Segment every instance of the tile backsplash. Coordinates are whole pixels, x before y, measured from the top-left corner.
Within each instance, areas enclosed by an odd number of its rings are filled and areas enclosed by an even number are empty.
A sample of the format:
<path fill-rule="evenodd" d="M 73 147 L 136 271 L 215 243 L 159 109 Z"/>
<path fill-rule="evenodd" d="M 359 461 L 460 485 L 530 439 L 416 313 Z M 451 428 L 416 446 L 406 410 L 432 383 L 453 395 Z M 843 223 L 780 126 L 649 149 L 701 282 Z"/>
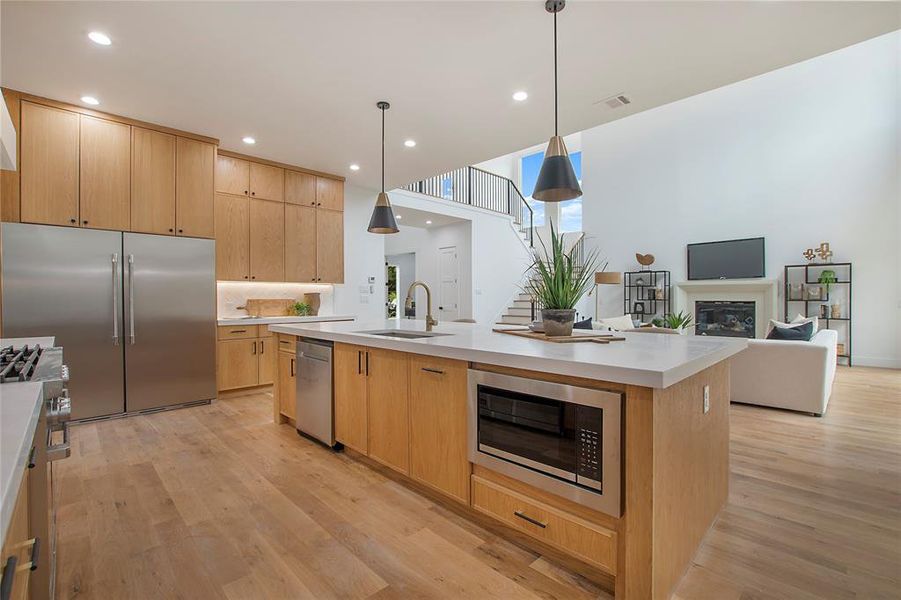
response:
<path fill-rule="evenodd" d="M 246 316 L 247 312 L 236 307 L 243 306 L 248 298 L 272 299 L 280 298 L 302 300 L 304 293 L 320 292 L 321 305 L 318 314 L 327 316 L 334 314 L 334 287 L 330 285 L 323 285 L 288 283 L 242 282 L 220 281 L 217 285 L 217 308 L 218 318 L 230 318 Z"/>

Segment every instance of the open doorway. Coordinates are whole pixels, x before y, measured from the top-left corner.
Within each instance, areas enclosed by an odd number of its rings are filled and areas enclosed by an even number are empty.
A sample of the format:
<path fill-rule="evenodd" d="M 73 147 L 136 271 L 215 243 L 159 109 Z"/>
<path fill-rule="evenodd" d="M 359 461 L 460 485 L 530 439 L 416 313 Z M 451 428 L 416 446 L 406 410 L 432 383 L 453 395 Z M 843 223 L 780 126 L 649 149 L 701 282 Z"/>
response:
<path fill-rule="evenodd" d="M 385 256 L 386 278 L 386 318 L 392 319 L 399 318 L 416 318 L 416 309 L 415 302 L 409 311 L 405 310 L 404 302 L 407 290 L 416 277 L 416 253 L 409 252 L 407 253 L 390 254 Z"/>
<path fill-rule="evenodd" d="M 386 318 L 390 319 L 394 319 L 398 318 L 398 276 L 399 266 L 391 264 L 386 261 L 385 265 L 386 269 Z"/>

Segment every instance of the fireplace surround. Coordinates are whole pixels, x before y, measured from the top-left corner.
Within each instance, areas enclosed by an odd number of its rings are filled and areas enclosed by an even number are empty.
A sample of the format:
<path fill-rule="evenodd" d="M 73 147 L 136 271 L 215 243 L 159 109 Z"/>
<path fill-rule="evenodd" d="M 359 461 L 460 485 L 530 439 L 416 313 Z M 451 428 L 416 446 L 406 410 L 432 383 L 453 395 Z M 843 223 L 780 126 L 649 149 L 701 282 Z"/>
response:
<path fill-rule="evenodd" d="M 754 302 L 756 315 L 755 314 L 752 338 L 762 339 L 766 337 L 769 320 L 777 317 L 779 282 L 774 279 L 756 279 L 716 280 L 697 280 L 677 282 L 673 286 L 673 296 L 674 312 L 684 311 L 693 317 L 697 316 L 696 305 L 700 302 Z M 689 336 L 699 333 L 694 326 L 688 329 Z"/>
<path fill-rule="evenodd" d="M 723 301 L 719 300 L 709 301 L 700 300 L 695 302 L 695 335 L 751 338 L 755 338 L 756 310 L 756 301 Z"/>

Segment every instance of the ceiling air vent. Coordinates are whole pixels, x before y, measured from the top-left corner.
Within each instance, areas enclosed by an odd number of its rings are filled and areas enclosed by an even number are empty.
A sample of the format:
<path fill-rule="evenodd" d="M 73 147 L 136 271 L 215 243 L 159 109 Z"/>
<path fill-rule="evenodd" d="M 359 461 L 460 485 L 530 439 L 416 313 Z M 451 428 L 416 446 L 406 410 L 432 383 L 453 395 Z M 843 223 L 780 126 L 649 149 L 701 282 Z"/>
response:
<path fill-rule="evenodd" d="M 598 104 L 603 103 L 609 108 L 614 109 L 631 103 L 630 98 L 623 94 L 619 94 L 602 100 L 598 102 Z"/>

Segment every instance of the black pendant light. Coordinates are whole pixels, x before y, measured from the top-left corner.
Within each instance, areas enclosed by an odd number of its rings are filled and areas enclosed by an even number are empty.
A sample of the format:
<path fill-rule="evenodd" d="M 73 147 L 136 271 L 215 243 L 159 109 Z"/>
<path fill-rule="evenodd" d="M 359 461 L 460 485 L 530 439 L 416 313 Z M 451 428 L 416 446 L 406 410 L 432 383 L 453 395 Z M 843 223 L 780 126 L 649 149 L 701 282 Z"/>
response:
<path fill-rule="evenodd" d="M 546 10 L 554 15 L 554 93 L 555 131 L 549 142 L 545 155 L 532 195 L 534 199 L 544 202 L 559 202 L 569 200 L 581 196 L 582 192 L 562 137 L 558 136 L 557 61 L 557 13 L 563 10 L 565 6 L 565 0 L 546 0 L 545 5 Z"/>
<path fill-rule="evenodd" d="M 380 234 L 391 234 L 399 231 L 388 196 L 385 191 L 384 181 L 385 175 L 385 110 L 390 109 L 390 104 L 386 101 L 378 101 L 377 106 L 381 111 L 382 115 L 381 154 L 381 191 L 378 196 L 371 218 L 368 228 L 368 232 Z"/>

